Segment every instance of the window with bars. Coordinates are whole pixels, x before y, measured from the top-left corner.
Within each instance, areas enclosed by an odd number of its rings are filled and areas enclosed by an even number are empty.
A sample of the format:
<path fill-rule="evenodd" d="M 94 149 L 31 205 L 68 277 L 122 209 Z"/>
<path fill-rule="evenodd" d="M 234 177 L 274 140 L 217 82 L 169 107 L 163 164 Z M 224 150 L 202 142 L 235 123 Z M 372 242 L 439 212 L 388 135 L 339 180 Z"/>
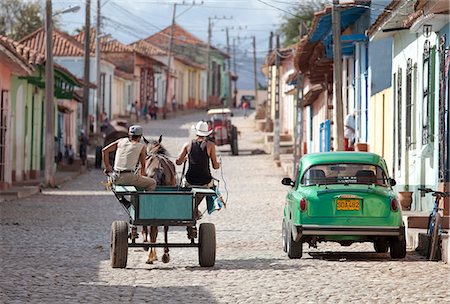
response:
<path fill-rule="evenodd" d="M 406 146 L 407 150 L 412 148 L 412 117 L 413 113 L 412 108 L 413 104 L 412 99 L 412 79 L 413 69 L 412 60 L 410 57 L 407 61 L 406 80 L 406 113 L 405 118 Z"/>
<path fill-rule="evenodd" d="M 433 141 L 434 137 L 434 70 L 435 48 L 431 48 L 429 40 L 426 40 L 424 44 L 423 63 L 423 102 L 422 107 L 423 111 L 422 120 L 422 144 L 424 145 L 429 143 Z"/>

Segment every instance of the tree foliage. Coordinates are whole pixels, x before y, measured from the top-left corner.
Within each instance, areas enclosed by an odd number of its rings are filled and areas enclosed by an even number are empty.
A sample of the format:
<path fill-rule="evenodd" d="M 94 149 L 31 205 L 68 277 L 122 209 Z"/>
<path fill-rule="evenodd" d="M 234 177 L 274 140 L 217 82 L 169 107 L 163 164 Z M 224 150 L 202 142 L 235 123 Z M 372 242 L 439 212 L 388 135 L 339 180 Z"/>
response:
<path fill-rule="evenodd" d="M 19 40 L 39 28 L 43 26 L 43 8 L 38 0 L 26 1 L 28 0 L 0 0 L 0 35 L 6 35 L 15 40 Z"/>
<path fill-rule="evenodd" d="M 301 24 L 304 26 L 304 35 L 310 27 L 314 17 L 314 13 L 323 9 L 326 4 L 330 3 L 330 1 L 324 0 L 305 0 L 295 4 L 290 9 L 291 13 L 283 15 L 283 20 L 284 20 L 278 30 L 283 34 L 284 38 L 283 46 L 291 45 L 299 41 L 299 28 Z"/>

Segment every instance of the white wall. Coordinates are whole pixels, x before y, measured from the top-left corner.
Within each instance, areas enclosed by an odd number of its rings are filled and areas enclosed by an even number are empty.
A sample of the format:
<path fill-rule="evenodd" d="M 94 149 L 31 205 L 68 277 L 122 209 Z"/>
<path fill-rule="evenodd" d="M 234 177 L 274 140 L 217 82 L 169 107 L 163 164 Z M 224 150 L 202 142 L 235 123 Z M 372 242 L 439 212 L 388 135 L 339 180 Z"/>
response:
<path fill-rule="evenodd" d="M 419 186 L 425 186 L 436 188 L 437 183 L 438 143 L 438 122 L 437 115 L 438 111 L 439 77 L 438 73 L 439 69 L 438 53 L 436 51 L 434 69 L 434 107 L 435 111 L 434 126 L 434 140 L 427 145 L 422 145 L 422 122 L 424 114 L 423 92 L 424 88 L 423 81 L 424 77 L 423 60 L 423 53 L 425 41 L 428 39 L 430 43 L 430 49 L 437 44 L 438 38 L 436 34 L 432 33 L 430 37 L 426 38 L 420 33 L 412 33 L 408 31 L 401 31 L 394 35 L 392 73 L 398 74 L 399 67 L 402 71 L 401 130 L 401 149 L 397 146 L 398 136 L 398 123 L 397 114 L 395 106 L 397 103 L 397 83 L 392 82 L 394 102 L 394 125 L 397 126 L 395 139 L 394 150 L 395 177 L 401 191 L 403 185 L 408 184 L 411 192 Z M 412 65 L 417 64 L 417 81 L 414 81 L 414 69 L 413 71 L 412 90 L 413 116 L 412 121 L 417 122 L 412 130 L 414 139 L 410 149 L 406 147 L 406 85 L 407 61 L 410 57 L 412 60 Z M 422 210 L 426 211 L 431 209 L 432 203 L 431 198 L 422 198 L 416 193 L 412 203 L 415 210 Z M 402 156 L 400 168 L 398 166 L 398 155 Z"/>

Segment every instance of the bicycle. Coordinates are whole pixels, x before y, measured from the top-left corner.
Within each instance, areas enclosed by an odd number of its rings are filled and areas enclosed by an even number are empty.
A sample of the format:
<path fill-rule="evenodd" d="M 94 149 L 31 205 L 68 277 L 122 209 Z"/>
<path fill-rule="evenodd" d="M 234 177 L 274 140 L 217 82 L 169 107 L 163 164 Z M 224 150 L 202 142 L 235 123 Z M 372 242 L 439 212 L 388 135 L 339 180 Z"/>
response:
<path fill-rule="evenodd" d="M 418 188 L 419 191 L 427 193 L 431 193 L 435 198 L 434 206 L 432 211 L 429 216 L 427 229 L 428 241 L 427 259 L 431 261 L 436 261 L 440 258 L 438 257 L 440 236 L 443 233 L 441 225 L 442 223 L 442 217 L 439 211 L 443 211 L 443 208 L 439 208 L 439 206 L 441 199 L 450 196 L 449 192 L 436 191 L 429 188 Z"/>

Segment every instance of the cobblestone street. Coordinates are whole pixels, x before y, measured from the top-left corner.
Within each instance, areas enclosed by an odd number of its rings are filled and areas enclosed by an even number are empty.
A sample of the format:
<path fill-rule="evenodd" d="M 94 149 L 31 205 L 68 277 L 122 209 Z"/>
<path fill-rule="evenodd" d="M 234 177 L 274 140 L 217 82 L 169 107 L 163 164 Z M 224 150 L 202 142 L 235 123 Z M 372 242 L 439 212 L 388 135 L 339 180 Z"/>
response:
<path fill-rule="evenodd" d="M 198 264 L 198 251 L 193 248 L 174 248 L 170 250 L 171 260 L 167 265 L 161 262 L 162 249 L 157 249 L 159 261 L 152 265 L 145 264 L 147 253 L 141 249 L 129 249 L 127 269 L 112 269 L 109 260 L 110 235 L 111 223 L 115 220 L 127 220 L 126 214 L 112 194 L 104 190 L 102 183 L 105 179 L 102 171 L 94 169 L 56 190 L 47 189 L 41 194 L 25 199 L 0 203 L 0 303 L 265 303 L 345 303 L 349 302 L 394 303 L 400 302 L 411 303 L 450 303 L 450 267 L 440 262 L 429 262 L 410 250 L 405 260 L 391 260 L 388 254 L 376 254 L 371 243 L 343 247 L 324 242 L 316 249 L 304 247 L 306 253 L 301 260 L 289 260 L 281 245 L 281 225 L 284 196 L 287 190 L 280 182 L 284 175 L 282 169 L 277 167 L 270 156 L 262 152 L 263 135 L 254 130 L 254 121 L 237 115 L 232 119 L 242 133 L 239 139 L 240 156 L 232 156 L 228 146 L 219 147 L 223 165 L 223 173 L 229 193 L 227 209 L 203 217 L 202 221 L 216 224 L 217 240 L 217 258 L 214 268 L 201 268 Z M 156 138 L 163 133 L 163 144 L 174 158 L 188 138 L 190 126 L 204 115 L 197 113 L 145 124 L 144 132 L 145 136 Z M 173 229 L 168 240 L 187 242 L 185 229 Z M 218 170 L 212 174 L 220 179 L 223 174 Z M 224 193 L 224 183 L 221 179 L 220 190 Z"/>

